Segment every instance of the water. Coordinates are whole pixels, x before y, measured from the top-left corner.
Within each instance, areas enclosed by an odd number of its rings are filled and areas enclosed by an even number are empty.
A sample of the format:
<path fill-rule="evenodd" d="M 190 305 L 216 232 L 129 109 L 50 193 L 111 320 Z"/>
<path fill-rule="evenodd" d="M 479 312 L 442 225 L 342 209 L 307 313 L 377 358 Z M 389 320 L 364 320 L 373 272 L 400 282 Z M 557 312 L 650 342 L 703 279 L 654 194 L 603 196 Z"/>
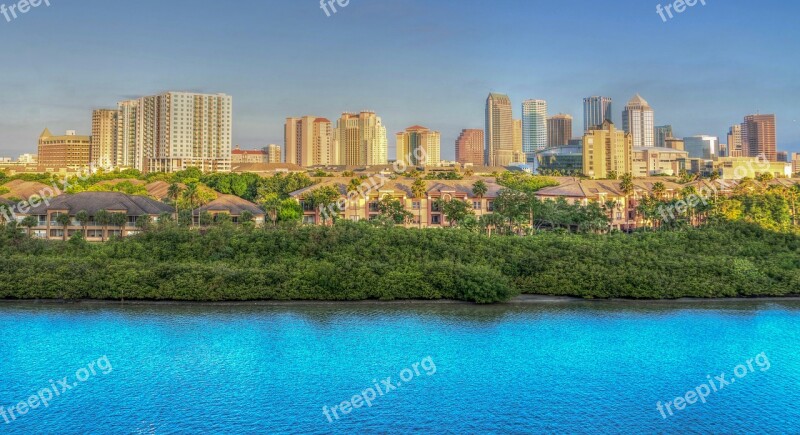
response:
<path fill-rule="evenodd" d="M 129 306 L 89 304 L 68 305 L 0 303 L 0 406 L 11 407 L 53 384 L 59 392 L 44 408 L 41 404 L 7 423 L 0 416 L 0 433 L 134 433 L 782 433 L 800 433 L 800 302 L 650 303 L 571 302 L 480 307 L 458 304 L 180 305 Z M 734 377 L 733 368 L 750 360 L 753 371 L 705 399 L 663 418 L 655 403 L 671 401 L 707 382 L 707 375 Z M 371 400 L 371 408 L 352 396 L 363 391 L 367 397 L 388 377 L 396 388 Z M 350 413 L 331 415 L 330 409 L 350 400 Z M 61 393 L 60 381 L 66 376 L 73 387 Z M 326 405 L 332 422 L 321 412 Z"/>

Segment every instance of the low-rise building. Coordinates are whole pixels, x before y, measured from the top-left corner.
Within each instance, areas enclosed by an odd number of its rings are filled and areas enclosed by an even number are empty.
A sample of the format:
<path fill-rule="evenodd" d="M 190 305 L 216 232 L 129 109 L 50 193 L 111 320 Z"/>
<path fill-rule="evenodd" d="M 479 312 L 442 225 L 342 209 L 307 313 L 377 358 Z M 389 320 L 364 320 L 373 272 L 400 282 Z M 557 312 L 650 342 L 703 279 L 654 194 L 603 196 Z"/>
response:
<path fill-rule="evenodd" d="M 747 177 L 754 178 L 761 174 L 771 173 L 774 178 L 790 178 L 793 176 L 791 163 L 768 161 L 755 157 L 728 157 L 715 159 L 713 165 L 713 170 L 718 173 L 722 179 L 739 179 Z"/>
<path fill-rule="evenodd" d="M 225 194 L 220 194 L 216 199 L 194 211 L 194 223 L 199 224 L 201 215 L 208 213 L 213 220 L 218 220 L 217 215 L 227 215 L 230 219 L 234 224 L 243 223 L 243 216 L 248 215 L 253 223 L 258 226 L 263 225 L 265 221 L 265 213 L 258 205 L 237 196 Z"/>
<path fill-rule="evenodd" d="M 677 175 L 680 171 L 680 167 L 679 160 L 688 158 L 689 152 L 663 147 L 633 147 L 632 170 L 632 177 L 645 177 L 657 175 Z"/>

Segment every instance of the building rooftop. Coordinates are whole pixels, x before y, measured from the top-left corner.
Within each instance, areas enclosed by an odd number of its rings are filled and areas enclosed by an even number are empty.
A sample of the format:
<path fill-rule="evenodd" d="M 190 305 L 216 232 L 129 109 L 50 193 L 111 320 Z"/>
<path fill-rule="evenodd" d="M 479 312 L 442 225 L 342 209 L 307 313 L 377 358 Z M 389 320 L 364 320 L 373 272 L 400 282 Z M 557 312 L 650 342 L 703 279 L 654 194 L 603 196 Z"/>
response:
<path fill-rule="evenodd" d="M 234 216 L 240 216 L 244 211 L 248 211 L 254 216 L 264 216 L 265 212 L 256 204 L 234 195 L 223 194 L 219 194 L 219 196 L 213 201 L 195 210 L 194 214 L 198 215 L 203 212 L 227 212 Z"/>
<path fill-rule="evenodd" d="M 78 194 L 68 195 L 61 195 L 50 200 L 50 205 L 43 203 L 31 209 L 27 214 L 45 214 L 49 211 L 67 211 L 71 215 L 83 210 L 93 216 L 102 209 L 111 212 L 125 212 L 130 216 L 155 215 L 174 212 L 173 207 L 145 196 L 138 196 L 115 192 L 83 192 Z"/>

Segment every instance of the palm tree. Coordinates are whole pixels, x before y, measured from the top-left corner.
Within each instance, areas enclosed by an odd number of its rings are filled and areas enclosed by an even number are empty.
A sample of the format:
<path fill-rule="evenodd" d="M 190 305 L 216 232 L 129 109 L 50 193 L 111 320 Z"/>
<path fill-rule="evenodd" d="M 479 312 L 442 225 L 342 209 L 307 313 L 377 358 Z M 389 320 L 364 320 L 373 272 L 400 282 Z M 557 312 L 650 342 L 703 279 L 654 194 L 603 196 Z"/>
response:
<path fill-rule="evenodd" d="M 426 196 L 427 192 L 427 186 L 425 182 L 421 179 L 417 178 L 414 182 L 411 187 L 411 191 L 414 198 L 419 200 L 418 214 L 419 216 L 419 227 L 422 227 L 421 219 L 422 209 L 422 199 Z"/>
<path fill-rule="evenodd" d="M 666 191 L 666 186 L 661 182 L 657 182 L 653 184 L 652 188 L 652 192 L 654 196 L 658 199 L 662 199 Z"/>
<path fill-rule="evenodd" d="M 189 207 L 193 215 L 195 210 L 196 205 L 199 199 L 199 192 L 197 183 L 189 183 L 185 189 L 182 194 L 183 198 L 187 200 L 189 204 Z"/>
<path fill-rule="evenodd" d="M 107 232 L 107 228 L 111 221 L 111 214 L 105 210 L 101 210 L 96 213 L 95 219 L 97 223 L 103 227 L 101 239 L 104 243 L 106 238 Z"/>
<path fill-rule="evenodd" d="M 76 219 L 80 224 L 83 230 L 84 238 L 88 237 L 87 236 L 87 227 L 90 220 L 90 218 L 89 214 L 86 210 L 82 210 L 76 213 Z"/>
<path fill-rule="evenodd" d="M 27 233 L 30 238 L 32 228 L 38 226 L 38 218 L 34 216 L 26 216 L 20 223 L 20 225 L 26 228 L 27 228 Z"/>
<path fill-rule="evenodd" d="M 122 213 L 115 213 L 111 215 L 110 221 L 111 225 L 119 227 L 120 231 L 120 235 L 122 238 L 124 229 L 123 228 L 126 224 L 128 220 L 126 214 Z"/>
<path fill-rule="evenodd" d="M 634 185 L 632 181 L 632 177 L 630 173 L 624 174 L 620 183 L 620 188 L 625 196 L 625 201 L 626 205 L 625 210 L 625 220 L 627 229 L 629 229 L 629 222 L 630 197 L 634 191 Z"/>
<path fill-rule="evenodd" d="M 178 207 L 178 200 L 182 192 L 182 190 L 177 183 L 172 183 L 169 187 L 167 193 L 168 197 L 174 204 L 176 216 L 177 216 L 179 212 Z"/>
<path fill-rule="evenodd" d="M 66 241 L 67 239 L 68 227 L 72 221 L 72 220 L 68 214 L 59 214 L 56 218 L 56 222 L 60 224 L 63 228 L 63 240 Z"/>
<path fill-rule="evenodd" d="M 275 197 L 271 197 L 263 203 L 263 207 L 272 222 L 274 228 L 277 224 L 278 213 L 281 204 L 281 200 L 276 196 Z"/>
<path fill-rule="evenodd" d="M 482 200 L 484 196 L 488 191 L 488 187 L 484 181 L 482 180 L 478 180 L 473 184 L 472 189 L 472 191 L 475 196 Z"/>
<path fill-rule="evenodd" d="M 361 179 L 356 178 L 352 179 L 351 179 L 347 187 L 348 198 L 349 197 L 351 193 L 359 192 L 360 188 L 361 190 L 362 183 Z"/>

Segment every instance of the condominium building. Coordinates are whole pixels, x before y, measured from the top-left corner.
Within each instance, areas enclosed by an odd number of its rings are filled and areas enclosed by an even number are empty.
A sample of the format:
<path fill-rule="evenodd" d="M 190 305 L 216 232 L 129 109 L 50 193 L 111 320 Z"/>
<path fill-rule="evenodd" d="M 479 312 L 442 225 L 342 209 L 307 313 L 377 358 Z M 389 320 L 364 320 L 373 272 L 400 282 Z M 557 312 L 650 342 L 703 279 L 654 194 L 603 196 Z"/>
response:
<path fill-rule="evenodd" d="M 585 175 L 591 178 L 600 179 L 608 178 L 613 173 L 619 176 L 632 172 L 632 136 L 621 130 L 617 130 L 612 122 L 606 120 L 602 126 L 595 127 L 586 132 L 583 139 L 583 170 Z"/>
<path fill-rule="evenodd" d="M 314 116 L 306 116 L 297 118 L 286 118 L 284 140 L 285 162 L 305 167 L 320 165 L 337 164 L 337 151 L 334 146 L 332 124 L 328 119 Z"/>
<path fill-rule="evenodd" d="M 608 97 L 596 96 L 584 98 L 583 104 L 584 116 L 584 133 L 594 127 L 602 125 L 606 121 L 612 121 L 612 99 Z"/>
<path fill-rule="evenodd" d="M 685 145 L 685 149 L 689 154 L 689 158 L 698 158 L 706 160 L 710 160 L 719 157 L 718 147 L 719 145 L 719 140 L 717 137 L 705 135 L 695 135 L 697 136 L 687 137 L 683 139 Z"/>
<path fill-rule="evenodd" d="M 267 163 L 281 163 L 281 146 L 276 144 L 270 144 L 262 150 L 267 154 L 268 159 Z"/>
<path fill-rule="evenodd" d="M 747 156 L 752 157 L 765 156 L 768 161 L 772 162 L 776 161 L 777 148 L 776 133 L 776 119 L 774 114 L 759 114 L 746 116 L 742 125 L 742 146 L 747 152 Z"/>
<path fill-rule="evenodd" d="M 505 166 L 511 163 L 513 159 L 513 123 L 511 99 L 505 94 L 490 93 L 486 102 L 484 162 L 489 166 Z M 523 138 L 523 149 L 524 147 L 524 136 Z"/>
<path fill-rule="evenodd" d="M 224 94 L 204 94 L 184 92 L 168 92 L 120 102 L 117 135 L 117 165 L 131 167 L 146 172 L 174 172 L 196 167 L 205 172 L 229 172 L 231 163 L 232 133 L 232 97 Z"/>
<path fill-rule="evenodd" d="M 656 126 L 654 129 L 654 146 L 662 148 L 666 146 L 666 138 L 672 138 L 674 134 L 672 125 L 665 125 L 663 126 Z"/>
<path fill-rule="evenodd" d="M 385 125 L 384 127 L 381 119 L 373 112 L 364 111 L 357 114 L 344 112 L 337 122 L 333 135 L 334 145 L 338 151 L 339 159 L 338 164 L 351 166 L 360 165 L 383 165 L 388 164 L 388 144 Z"/>
<path fill-rule="evenodd" d="M 627 133 L 631 134 L 634 147 L 652 147 L 655 145 L 654 136 L 654 111 L 647 102 L 637 93 L 628 103 L 623 112 L 623 130 Z"/>
<path fill-rule="evenodd" d="M 522 143 L 523 151 L 527 154 L 542 150 L 547 148 L 548 133 L 547 130 L 547 103 L 543 100 L 527 100 L 522 103 Z"/>
<path fill-rule="evenodd" d="M 44 167 L 46 171 L 53 172 L 58 169 L 76 169 L 87 168 L 90 163 L 90 156 L 91 140 L 90 136 L 80 136 L 73 130 L 67 131 L 65 135 L 59 136 L 52 135 L 49 129 L 45 128 L 39 138 L 38 145 L 38 158 L 39 166 Z"/>
<path fill-rule="evenodd" d="M 568 145 L 573 133 L 572 126 L 573 119 L 572 116 L 565 114 L 558 114 L 548 118 L 547 133 L 547 147 L 558 147 Z"/>
<path fill-rule="evenodd" d="M 741 157 L 745 155 L 746 151 L 743 146 L 742 129 L 742 124 L 730 126 L 727 138 L 727 157 Z"/>
<path fill-rule="evenodd" d="M 117 137 L 119 110 L 113 109 L 99 109 L 92 112 L 92 129 L 90 155 L 90 162 L 97 167 L 105 168 L 109 169 L 117 166 L 116 159 Z"/>
<path fill-rule="evenodd" d="M 484 165 L 484 131 L 479 129 L 463 129 L 455 143 L 456 158 L 457 162 L 463 165 L 469 165 L 480 166 Z"/>
<path fill-rule="evenodd" d="M 396 134 L 396 160 L 411 166 L 438 166 L 441 160 L 440 145 L 441 140 L 440 133 L 419 125 L 415 125 L 406 129 L 405 131 Z"/>

